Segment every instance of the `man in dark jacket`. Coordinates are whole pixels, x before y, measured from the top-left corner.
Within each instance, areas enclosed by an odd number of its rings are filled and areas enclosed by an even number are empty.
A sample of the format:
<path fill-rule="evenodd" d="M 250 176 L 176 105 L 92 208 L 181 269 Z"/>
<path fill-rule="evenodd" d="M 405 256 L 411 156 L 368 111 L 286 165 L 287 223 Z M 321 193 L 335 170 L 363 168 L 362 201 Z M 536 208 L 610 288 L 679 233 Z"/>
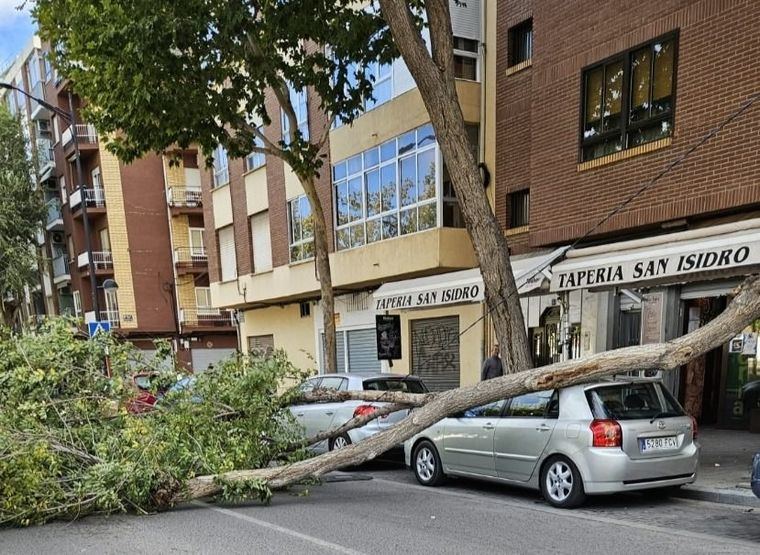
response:
<path fill-rule="evenodd" d="M 481 381 L 483 381 L 504 375 L 502 361 L 500 357 L 499 345 L 494 345 L 491 356 L 484 362 L 481 373 Z"/>

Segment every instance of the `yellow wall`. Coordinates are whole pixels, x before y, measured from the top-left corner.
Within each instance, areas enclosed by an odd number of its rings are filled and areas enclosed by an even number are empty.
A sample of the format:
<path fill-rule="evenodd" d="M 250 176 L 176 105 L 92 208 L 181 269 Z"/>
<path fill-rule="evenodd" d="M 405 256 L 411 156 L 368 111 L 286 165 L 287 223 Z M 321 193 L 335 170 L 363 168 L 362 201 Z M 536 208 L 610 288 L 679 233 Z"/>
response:
<path fill-rule="evenodd" d="M 247 207 L 247 214 L 252 215 L 268 209 L 268 196 L 266 172 L 266 165 L 246 174 L 244 178 Z"/>
<path fill-rule="evenodd" d="M 195 285 L 193 275 L 177 276 L 177 292 L 178 302 L 180 309 L 187 309 L 193 311 L 197 310 L 195 294 Z M 188 319 L 191 321 L 185 323 L 193 323 L 192 319 Z"/>
<path fill-rule="evenodd" d="M 241 325 L 241 334 L 244 348 L 247 348 L 249 336 L 273 334 L 274 338 L 274 345 L 276 349 L 285 349 L 291 362 L 297 367 L 303 370 L 310 369 L 316 369 L 317 365 L 316 359 L 314 322 L 312 316 L 301 318 L 299 308 L 298 303 L 277 307 L 272 307 L 244 311 L 244 321 Z"/>
<path fill-rule="evenodd" d="M 214 224 L 216 230 L 227 226 L 233 224 L 233 215 L 230 188 L 230 184 L 217 188 L 212 191 L 212 198 L 214 218 Z"/>
<path fill-rule="evenodd" d="M 179 216 L 173 216 L 170 221 L 171 225 L 172 241 L 175 249 L 182 248 L 190 248 L 189 227 L 189 218 L 185 215 L 181 215 Z"/>
<path fill-rule="evenodd" d="M 165 155 L 162 158 L 164 169 L 165 179 L 167 188 L 178 187 L 185 187 L 185 178 L 184 167 L 181 159 L 175 164 L 170 164 L 168 159 Z"/>
<path fill-rule="evenodd" d="M 117 295 L 120 317 L 120 326 L 125 329 L 138 328 L 138 323 L 130 252 L 119 161 L 114 155 L 104 148 L 100 148 L 100 166 L 106 204 L 108 212 L 108 224 L 114 271 L 114 279 L 119 285 Z M 94 275 L 89 279 L 95 279 Z"/>

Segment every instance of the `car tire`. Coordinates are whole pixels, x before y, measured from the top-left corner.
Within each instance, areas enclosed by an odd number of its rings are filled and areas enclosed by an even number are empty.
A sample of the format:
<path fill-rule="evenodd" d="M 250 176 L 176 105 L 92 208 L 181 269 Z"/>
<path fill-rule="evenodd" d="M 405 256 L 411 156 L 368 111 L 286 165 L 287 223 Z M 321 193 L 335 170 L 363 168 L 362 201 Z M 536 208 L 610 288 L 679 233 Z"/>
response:
<path fill-rule="evenodd" d="M 330 451 L 338 450 L 346 447 L 352 444 L 350 437 L 345 433 L 329 440 L 328 446 Z"/>
<path fill-rule="evenodd" d="M 439 453 L 434 445 L 429 440 L 423 440 L 415 447 L 411 463 L 415 477 L 419 483 L 425 486 L 438 486 L 444 483 L 445 478 Z"/>
<path fill-rule="evenodd" d="M 586 496 L 581 475 L 574 463 L 564 456 L 552 456 L 543 464 L 540 476 L 540 489 L 545 500 L 554 507 L 563 508 L 573 508 L 581 505 L 585 501 Z"/>

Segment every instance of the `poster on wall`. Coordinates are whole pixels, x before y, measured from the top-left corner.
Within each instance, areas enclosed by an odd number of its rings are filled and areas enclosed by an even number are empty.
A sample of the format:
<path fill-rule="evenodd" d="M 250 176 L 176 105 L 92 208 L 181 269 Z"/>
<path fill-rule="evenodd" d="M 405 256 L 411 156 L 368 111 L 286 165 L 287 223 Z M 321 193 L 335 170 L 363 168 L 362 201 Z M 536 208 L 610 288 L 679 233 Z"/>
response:
<path fill-rule="evenodd" d="M 399 315 L 376 315 L 376 326 L 377 352 L 378 360 L 397 360 L 402 358 L 401 353 L 401 324 Z"/>

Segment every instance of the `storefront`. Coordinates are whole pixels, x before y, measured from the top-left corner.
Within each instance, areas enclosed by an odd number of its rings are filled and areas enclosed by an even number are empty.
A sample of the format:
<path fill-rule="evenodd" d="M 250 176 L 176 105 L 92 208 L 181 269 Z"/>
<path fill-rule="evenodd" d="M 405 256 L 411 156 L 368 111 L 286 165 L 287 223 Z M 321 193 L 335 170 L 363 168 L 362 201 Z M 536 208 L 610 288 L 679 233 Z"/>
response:
<path fill-rule="evenodd" d="M 595 333 L 593 352 L 631 345 L 664 341 L 680 336 L 705 324 L 720 313 L 730 301 L 733 289 L 747 276 L 760 270 L 760 219 L 738 222 L 630 241 L 570 251 L 564 261 L 554 266 L 550 290 L 563 298 L 580 291 L 582 299 L 596 297 L 597 312 L 587 317 L 596 324 L 583 331 Z M 728 343 L 700 357 L 678 371 L 666 374 L 663 378 L 689 412 L 705 424 L 736 428 L 752 427 L 760 431 L 760 375 L 757 370 L 759 321 L 744 330 Z"/>

